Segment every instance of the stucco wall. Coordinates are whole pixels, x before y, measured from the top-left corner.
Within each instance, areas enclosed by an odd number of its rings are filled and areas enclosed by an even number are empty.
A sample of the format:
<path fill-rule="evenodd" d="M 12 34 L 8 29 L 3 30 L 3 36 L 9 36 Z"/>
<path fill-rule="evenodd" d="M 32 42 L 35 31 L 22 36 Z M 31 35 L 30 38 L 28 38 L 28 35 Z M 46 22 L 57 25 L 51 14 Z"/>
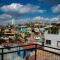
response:
<path fill-rule="evenodd" d="M 48 34 L 47 32 L 43 35 L 45 36 L 45 40 L 51 40 L 51 45 L 49 46 L 56 47 L 57 47 L 57 41 L 60 41 L 60 34 Z M 46 46 L 46 41 L 45 44 Z"/>

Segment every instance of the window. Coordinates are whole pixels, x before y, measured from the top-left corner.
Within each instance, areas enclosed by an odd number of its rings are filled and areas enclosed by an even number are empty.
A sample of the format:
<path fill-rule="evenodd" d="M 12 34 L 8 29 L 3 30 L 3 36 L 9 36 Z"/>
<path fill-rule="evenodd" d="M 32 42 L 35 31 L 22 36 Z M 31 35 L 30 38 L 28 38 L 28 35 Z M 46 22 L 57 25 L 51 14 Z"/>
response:
<path fill-rule="evenodd" d="M 46 40 L 46 44 L 52 45 L 51 44 L 51 40 Z"/>
<path fill-rule="evenodd" d="M 57 47 L 60 47 L 60 41 L 57 41 Z"/>

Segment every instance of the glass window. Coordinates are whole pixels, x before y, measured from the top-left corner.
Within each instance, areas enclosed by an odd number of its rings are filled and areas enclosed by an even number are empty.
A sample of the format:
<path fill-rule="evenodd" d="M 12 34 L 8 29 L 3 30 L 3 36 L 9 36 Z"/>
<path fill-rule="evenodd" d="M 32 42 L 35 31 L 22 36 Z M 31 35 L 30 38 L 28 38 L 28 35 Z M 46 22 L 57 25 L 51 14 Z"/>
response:
<path fill-rule="evenodd" d="M 46 40 L 46 44 L 52 45 L 51 44 L 51 40 Z"/>

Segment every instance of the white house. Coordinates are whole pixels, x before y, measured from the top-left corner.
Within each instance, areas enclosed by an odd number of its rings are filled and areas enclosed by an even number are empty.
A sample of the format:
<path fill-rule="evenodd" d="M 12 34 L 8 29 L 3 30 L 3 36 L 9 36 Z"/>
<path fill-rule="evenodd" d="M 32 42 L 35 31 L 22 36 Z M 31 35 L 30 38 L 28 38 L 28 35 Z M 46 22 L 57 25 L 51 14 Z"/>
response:
<path fill-rule="evenodd" d="M 45 39 L 45 41 L 44 45 L 47 46 L 60 49 L 60 32 L 57 34 L 49 34 L 48 31 L 49 30 L 45 31 L 44 35 Z M 45 47 L 45 49 L 51 51 L 55 52 L 60 53 L 60 50 L 58 50 L 50 48 Z"/>

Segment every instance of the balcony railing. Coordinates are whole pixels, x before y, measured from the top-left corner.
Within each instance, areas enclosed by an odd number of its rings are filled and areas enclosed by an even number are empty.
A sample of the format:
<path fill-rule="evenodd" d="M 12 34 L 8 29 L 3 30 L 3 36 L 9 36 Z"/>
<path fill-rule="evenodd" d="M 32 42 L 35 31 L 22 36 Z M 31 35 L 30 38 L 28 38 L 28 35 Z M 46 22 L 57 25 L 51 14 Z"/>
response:
<path fill-rule="evenodd" d="M 54 49 L 60 51 L 60 49 L 54 48 L 53 47 L 43 46 L 42 45 L 38 45 L 38 44 L 29 44 L 29 45 L 23 45 L 23 46 L 15 46 L 15 47 L 9 47 L 9 48 L 0 48 L 0 60 L 60 60 L 60 52 L 59 53 L 53 52 L 45 49 L 45 47 L 48 48 Z M 35 46 L 33 48 L 31 47 L 30 48 L 20 49 L 21 47 L 23 48 L 23 47 L 27 47 L 27 46 Z M 22 57 L 24 58 L 22 59 Z M 25 55 L 23 56 L 23 55 Z M 20 52 L 19 52 L 20 51 Z M 22 53 L 21 52 L 22 52 Z M 23 54 L 24 53 L 24 54 Z"/>

